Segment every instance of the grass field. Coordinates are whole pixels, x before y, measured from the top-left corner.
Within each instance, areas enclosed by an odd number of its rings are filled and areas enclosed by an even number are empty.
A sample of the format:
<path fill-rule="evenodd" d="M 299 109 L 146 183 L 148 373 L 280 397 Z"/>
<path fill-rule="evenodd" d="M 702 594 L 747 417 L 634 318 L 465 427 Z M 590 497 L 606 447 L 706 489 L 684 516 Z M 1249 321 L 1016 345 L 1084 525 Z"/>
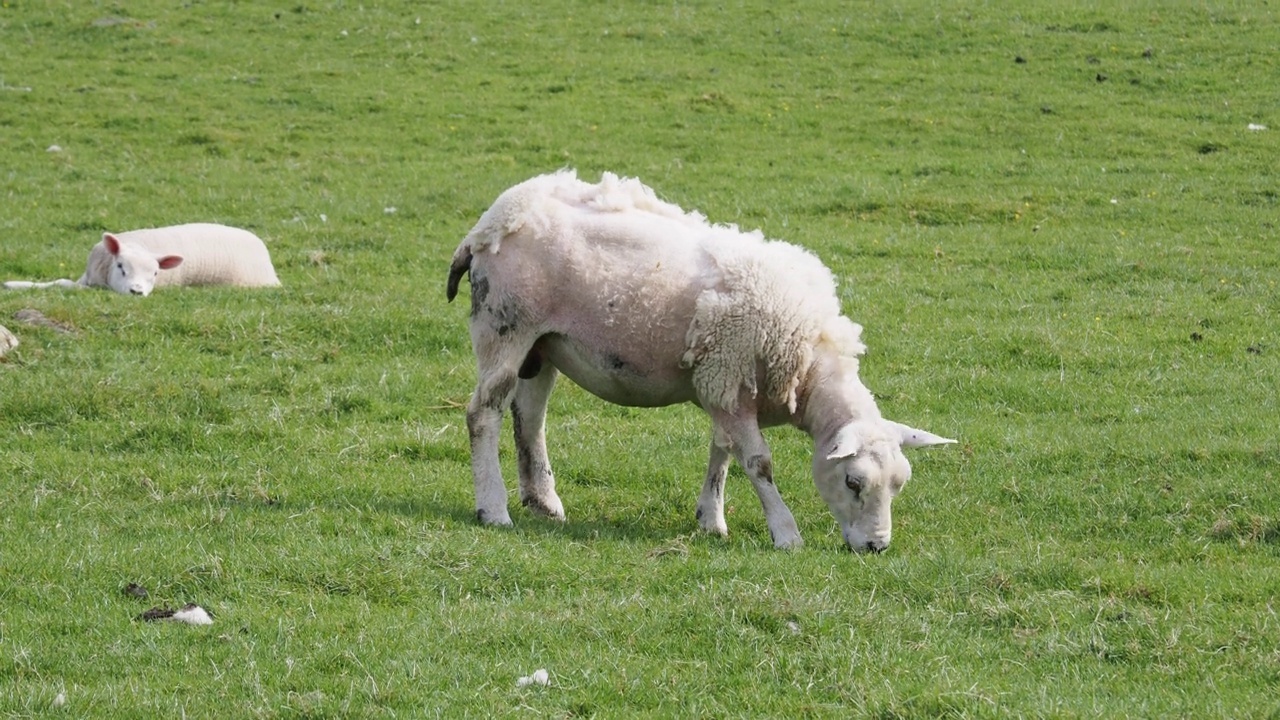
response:
<path fill-rule="evenodd" d="M 1280 717 L 1280 452 L 1277 442 L 1279 379 L 1280 13 L 1265 3 L 984 3 L 771 3 L 47 2 L 0 2 L 0 279 L 76 278 L 101 231 L 207 220 L 251 228 L 269 242 L 283 288 L 161 290 L 145 300 L 101 291 L 0 292 L 0 319 L 23 343 L 0 363 L 0 717 L 492 717 Z M 770 433 L 780 485 L 808 542 L 798 553 L 775 552 L 750 485 L 736 468 L 729 479 L 729 541 L 694 532 L 709 424 L 697 408 L 634 410 L 605 405 L 563 380 L 552 402 L 548 439 L 569 521 L 561 526 L 513 508 L 514 530 L 476 526 L 463 409 L 474 379 L 464 302 L 443 301 L 450 252 L 491 201 L 512 183 L 563 167 L 639 177 L 677 204 L 814 249 L 839 276 L 846 313 L 866 327 L 863 375 L 886 415 L 961 440 L 960 446 L 912 454 L 915 476 L 895 505 L 894 547 L 881 556 L 850 555 L 810 479 L 808 439 L 789 429 Z M 215 616 L 208 628 L 136 621 L 147 607 L 199 602 Z M 64 331 L 15 319 L 27 308 L 63 325 Z M 516 686 L 541 667 L 551 684 Z M 151 591 L 144 601 L 121 592 L 129 582 Z"/>

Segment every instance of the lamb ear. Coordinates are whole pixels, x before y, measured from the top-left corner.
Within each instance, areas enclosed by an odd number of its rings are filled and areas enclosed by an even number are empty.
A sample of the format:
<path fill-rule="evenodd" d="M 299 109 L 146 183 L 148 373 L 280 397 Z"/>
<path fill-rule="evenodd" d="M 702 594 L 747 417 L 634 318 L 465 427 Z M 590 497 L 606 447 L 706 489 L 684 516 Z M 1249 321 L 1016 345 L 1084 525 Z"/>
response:
<path fill-rule="evenodd" d="M 117 237 L 110 233 L 104 233 L 103 235 L 102 242 L 109 253 L 113 256 L 119 255 L 120 250 L 120 243 Z"/>
<path fill-rule="evenodd" d="M 834 459 L 854 456 L 862 446 L 862 439 L 854 423 L 844 425 L 839 429 L 827 447 L 826 459 Z"/>
<path fill-rule="evenodd" d="M 181 256 L 171 255 L 158 257 L 158 264 L 160 269 L 171 269 L 177 267 L 182 263 L 183 259 Z"/>
<path fill-rule="evenodd" d="M 900 444 L 904 447 L 925 447 L 944 444 L 956 443 L 956 440 L 946 438 L 890 420 L 883 421 L 891 430 L 898 432 L 900 439 Z"/>

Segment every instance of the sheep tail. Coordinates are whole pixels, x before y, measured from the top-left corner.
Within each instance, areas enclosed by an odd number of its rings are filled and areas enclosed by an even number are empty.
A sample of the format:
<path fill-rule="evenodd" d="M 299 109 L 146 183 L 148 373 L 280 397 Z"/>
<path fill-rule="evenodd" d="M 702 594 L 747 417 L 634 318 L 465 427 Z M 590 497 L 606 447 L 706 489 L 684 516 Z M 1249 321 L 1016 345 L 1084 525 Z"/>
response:
<path fill-rule="evenodd" d="M 447 301 L 452 302 L 456 296 L 461 278 L 469 272 L 473 256 L 469 243 L 464 243 L 455 252 L 451 264 L 447 286 Z"/>

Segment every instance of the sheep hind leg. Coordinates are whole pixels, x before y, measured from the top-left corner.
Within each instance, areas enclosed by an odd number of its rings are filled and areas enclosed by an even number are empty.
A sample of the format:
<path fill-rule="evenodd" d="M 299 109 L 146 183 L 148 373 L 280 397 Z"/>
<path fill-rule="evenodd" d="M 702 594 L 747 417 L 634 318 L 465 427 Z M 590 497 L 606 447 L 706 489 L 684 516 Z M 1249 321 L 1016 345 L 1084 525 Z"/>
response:
<path fill-rule="evenodd" d="M 477 386 L 468 406 L 467 421 L 471 446 L 471 459 L 475 489 L 477 519 L 481 524 L 508 526 L 512 524 L 507 505 L 507 490 L 503 480 L 499 458 L 499 439 L 504 411 L 511 406 L 521 375 L 527 374 L 526 364 L 537 338 L 529 329 L 530 325 L 520 304 L 509 298 L 494 305 L 490 296 L 490 281 L 481 268 L 471 267 L 471 310 L 470 333 L 477 364 Z"/>
<path fill-rule="evenodd" d="M 466 417 L 471 447 L 471 460 L 475 491 L 477 520 L 484 525 L 510 526 L 512 522 L 507 506 L 507 491 L 502 478 L 499 457 L 499 435 L 502 424 L 503 409 L 508 405 L 516 384 L 516 373 L 513 369 L 488 372 L 483 371 L 468 406 Z"/>
<path fill-rule="evenodd" d="M 466 418 L 469 432 L 477 518 L 482 525 L 510 526 L 512 522 L 507 505 L 507 490 L 503 480 L 499 457 L 499 439 L 504 411 L 510 406 L 517 386 L 520 365 L 533 341 L 521 342 L 499 331 L 493 318 L 487 316 L 487 306 L 474 307 L 471 325 L 472 342 L 477 360 L 477 384 L 468 406 Z"/>
<path fill-rule="evenodd" d="M 703 531 L 727 538 L 728 530 L 724 514 L 724 490 L 730 458 L 729 450 L 713 438 L 710 449 L 707 473 L 697 505 L 696 517 Z"/>
<path fill-rule="evenodd" d="M 716 437 L 719 442 L 731 444 L 730 450 L 748 475 L 761 503 L 774 546 L 781 549 L 794 549 L 803 546 L 803 541 L 793 515 L 781 497 L 774 482 L 771 453 L 754 416 L 736 415 L 725 413 L 714 413 L 712 417 L 716 427 Z"/>
<path fill-rule="evenodd" d="M 534 348 L 526 358 L 521 367 L 512 405 L 513 426 L 518 469 L 521 504 L 537 514 L 562 521 L 566 518 L 562 503 L 555 491 L 555 484 L 545 442 L 545 420 L 548 401 L 558 375 L 556 368 L 542 361 Z"/>

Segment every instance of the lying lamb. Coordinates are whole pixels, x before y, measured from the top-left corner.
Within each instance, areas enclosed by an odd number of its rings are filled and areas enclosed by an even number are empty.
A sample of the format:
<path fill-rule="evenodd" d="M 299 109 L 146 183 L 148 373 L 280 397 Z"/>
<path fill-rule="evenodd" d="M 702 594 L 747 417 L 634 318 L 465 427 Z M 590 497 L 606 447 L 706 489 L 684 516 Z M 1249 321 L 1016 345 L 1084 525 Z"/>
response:
<path fill-rule="evenodd" d="M 884 418 L 858 376 L 861 327 L 842 316 L 831 273 L 814 255 L 799 247 L 721 225 L 662 201 L 641 182 L 605 173 L 599 185 L 582 182 L 572 170 L 534 178 L 505 191 L 483 215 L 453 254 L 446 297 L 455 298 L 461 276 L 469 272 L 472 302 L 470 328 L 479 381 L 467 409 L 478 520 L 489 525 L 511 525 L 497 451 L 503 410 L 512 407 L 522 504 L 548 517 L 564 519 L 545 445 L 544 424 L 549 395 L 559 371 L 599 398 L 621 405 L 653 407 L 695 401 L 714 422 L 709 464 L 696 513 L 702 529 L 725 536 L 724 485 L 731 454 L 744 467 L 762 504 L 773 542 L 780 548 L 800 547 L 802 540 L 793 517 L 774 484 L 771 455 L 760 428 L 789 422 L 815 438 L 814 481 L 841 526 L 844 539 L 855 551 L 883 551 L 891 537 L 890 504 L 912 473 L 901 447 L 955 442 Z"/>
<path fill-rule="evenodd" d="M 217 224 L 197 223 L 118 233 L 104 233 L 102 240 L 91 249 L 84 274 L 76 281 L 64 279 L 41 283 L 22 281 L 6 281 L 3 286 L 10 289 L 60 287 L 107 287 L 121 294 L 149 295 L 155 286 L 231 285 L 246 287 L 279 286 L 279 282 L 265 244 L 254 233 L 241 229 Z"/>

